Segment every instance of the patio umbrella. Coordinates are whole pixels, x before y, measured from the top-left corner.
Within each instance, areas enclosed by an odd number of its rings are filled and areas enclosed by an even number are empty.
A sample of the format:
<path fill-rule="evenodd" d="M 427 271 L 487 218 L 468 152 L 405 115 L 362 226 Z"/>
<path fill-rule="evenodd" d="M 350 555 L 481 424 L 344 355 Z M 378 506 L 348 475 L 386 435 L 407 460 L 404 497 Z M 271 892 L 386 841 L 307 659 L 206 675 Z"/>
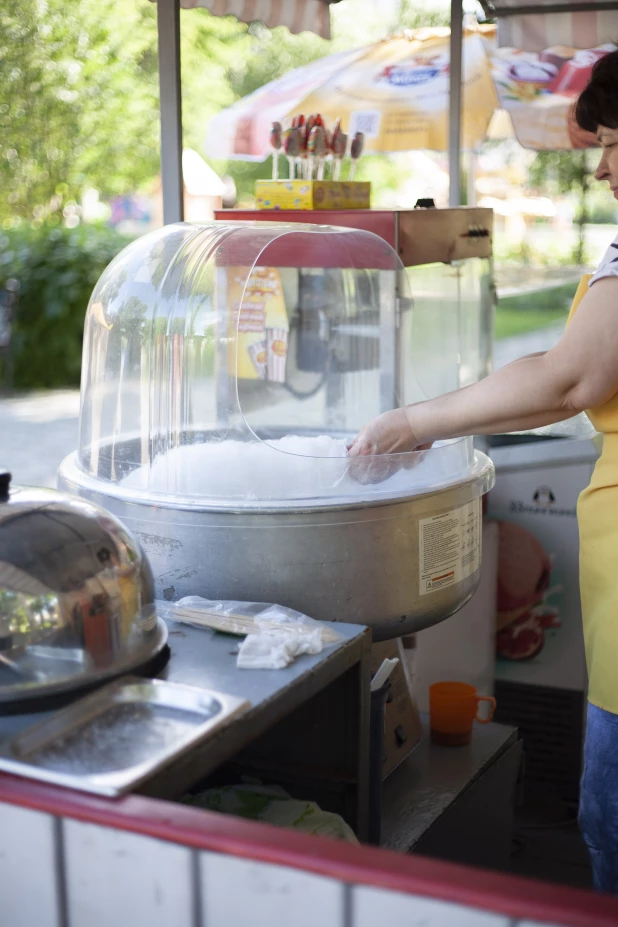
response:
<path fill-rule="evenodd" d="M 296 114 L 320 113 L 331 121 L 341 117 L 344 131 L 351 135 L 360 130 L 365 134 L 365 151 L 377 153 L 421 149 L 446 150 L 448 146 L 449 79 L 449 29 L 422 29 L 360 49 L 329 56 L 291 72 L 261 88 L 213 117 L 205 143 L 210 157 L 262 160 L 269 156 L 269 130 L 274 120 L 287 124 Z M 495 26 L 464 29 L 462 78 L 463 94 L 461 149 L 477 151 L 486 137 L 495 112 L 502 109 L 502 127 L 511 122 L 518 141 L 526 148 L 557 150 L 596 146 L 596 137 L 577 128 L 572 117 L 573 101 L 587 82 L 594 62 L 616 46 L 609 44 L 585 51 L 564 47 L 534 54 L 511 48 L 497 48 Z M 492 136 L 499 135 L 494 117 Z"/>
<path fill-rule="evenodd" d="M 269 134 L 272 121 L 287 122 L 296 114 L 321 113 L 330 123 L 341 117 L 343 130 L 351 136 L 358 131 L 364 132 L 366 152 L 390 152 L 420 149 L 447 150 L 448 144 L 450 57 L 450 29 L 419 29 L 363 48 L 332 55 L 295 70 L 259 89 L 216 116 L 211 122 L 206 143 L 207 152 L 211 157 L 262 160 L 269 154 Z M 485 137 L 491 117 L 499 104 L 492 77 L 487 44 L 495 36 L 495 27 L 464 29 L 462 57 L 463 104 L 460 146 L 465 150 L 477 149 Z"/>
<path fill-rule="evenodd" d="M 593 66 L 599 58 L 616 48 L 614 44 L 608 43 L 595 48 L 581 50 L 566 46 L 553 47 L 540 52 L 526 52 L 512 48 L 496 48 L 491 55 L 492 71 L 501 106 L 508 112 L 512 120 L 516 138 L 523 147 L 536 150 L 565 150 L 594 147 L 598 144 L 595 135 L 581 130 L 574 120 L 574 103 L 588 82 Z"/>

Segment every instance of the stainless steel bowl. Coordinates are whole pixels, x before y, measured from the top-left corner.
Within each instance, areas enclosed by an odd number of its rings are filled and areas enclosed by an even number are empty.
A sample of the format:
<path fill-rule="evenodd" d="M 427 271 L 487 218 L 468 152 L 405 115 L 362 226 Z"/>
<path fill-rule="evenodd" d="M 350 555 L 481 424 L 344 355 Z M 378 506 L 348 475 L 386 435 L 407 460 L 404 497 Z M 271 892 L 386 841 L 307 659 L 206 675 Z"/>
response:
<path fill-rule="evenodd" d="M 376 495 L 376 501 L 277 506 L 255 503 L 253 508 L 223 503 L 217 506 L 154 498 L 144 499 L 108 479 L 91 477 L 81 470 L 75 453 L 64 460 L 59 472 L 59 486 L 109 509 L 138 537 L 149 557 L 155 575 L 157 596 L 172 602 L 189 595 L 287 605 L 320 620 L 367 624 L 377 642 L 430 627 L 455 613 L 472 597 L 479 583 L 481 555 L 481 497 L 493 484 L 493 464 L 479 451 L 467 477 L 441 489 L 413 496 L 383 499 Z M 477 565 L 453 582 L 439 583 L 427 593 L 419 539 L 424 526 L 436 518 L 451 522 L 463 508 L 471 510 L 469 532 L 471 546 L 478 551 Z M 135 459 L 131 443 L 114 447 L 116 468 L 121 469 L 123 460 Z"/>
<path fill-rule="evenodd" d="M 0 473 L 0 703 L 48 695 L 86 686 L 144 665 L 161 651 L 168 637 L 165 624 L 156 617 L 154 585 L 150 566 L 138 542 L 115 517 L 92 503 L 53 490 L 10 487 L 10 474 Z"/>

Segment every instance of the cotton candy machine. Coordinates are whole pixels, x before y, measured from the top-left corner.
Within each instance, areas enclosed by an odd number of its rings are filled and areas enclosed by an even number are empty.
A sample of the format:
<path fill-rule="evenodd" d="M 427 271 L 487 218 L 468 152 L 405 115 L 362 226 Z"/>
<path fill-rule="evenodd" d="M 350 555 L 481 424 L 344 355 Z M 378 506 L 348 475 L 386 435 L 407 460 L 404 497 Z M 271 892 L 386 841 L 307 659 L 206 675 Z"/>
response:
<path fill-rule="evenodd" d="M 367 459 L 360 472 L 346 456 L 346 444 L 366 421 L 385 410 L 424 398 L 432 359 L 419 355 L 419 337 L 405 273 L 395 250 L 372 233 L 315 226 L 228 223 L 170 225 L 133 243 L 116 258 L 98 281 L 89 306 L 85 326 L 79 447 L 60 467 L 59 486 L 99 503 L 119 517 L 139 539 L 152 564 L 158 596 L 172 601 L 186 595 L 283 603 L 319 619 L 366 623 L 378 641 L 420 629 L 448 617 L 468 600 L 478 584 L 481 556 L 481 498 L 493 482 L 493 466 L 468 438 L 442 443 L 425 452 Z"/>

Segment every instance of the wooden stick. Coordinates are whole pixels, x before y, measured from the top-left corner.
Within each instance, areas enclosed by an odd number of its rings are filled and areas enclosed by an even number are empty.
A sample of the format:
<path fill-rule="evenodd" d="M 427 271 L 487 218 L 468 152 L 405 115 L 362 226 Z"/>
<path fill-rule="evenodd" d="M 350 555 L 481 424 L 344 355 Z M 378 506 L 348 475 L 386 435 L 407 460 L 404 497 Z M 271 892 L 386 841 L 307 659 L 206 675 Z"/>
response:
<path fill-rule="evenodd" d="M 304 633 L 303 625 L 285 624 L 280 623 L 273 619 L 263 619 L 264 624 L 258 624 L 253 617 L 234 613 L 225 615 L 207 610 L 187 607 L 175 607 L 170 610 L 170 617 L 181 623 L 194 624 L 210 628 L 214 630 L 245 636 L 252 633 L 257 633 L 266 628 L 287 630 L 297 633 Z M 341 637 L 333 630 L 320 622 L 322 633 L 322 639 L 324 643 L 333 643 L 338 641 Z"/>

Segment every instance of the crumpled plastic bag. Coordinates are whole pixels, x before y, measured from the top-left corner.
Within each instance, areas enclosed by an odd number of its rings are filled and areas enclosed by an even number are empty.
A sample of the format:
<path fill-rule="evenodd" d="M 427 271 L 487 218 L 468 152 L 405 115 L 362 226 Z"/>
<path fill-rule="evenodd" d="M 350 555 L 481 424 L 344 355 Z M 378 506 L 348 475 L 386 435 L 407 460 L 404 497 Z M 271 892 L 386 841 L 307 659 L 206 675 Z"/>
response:
<path fill-rule="evenodd" d="M 320 627 L 325 644 L 341 639 L 330 623 L 319 622 L 294 609 L 275 604 L 236 601 L 230 600 L 211 600 L 198 596 L 187 596 L 175 602 L 156 601 L 157 612 L 162 616 L 192 624 L 191 619 L 182 613 L 195 614 L 195 626 L 204 626 L 200 619 L 200 614 L 216 619 L 224 632 L 244 636 L 250 633 L 258 633 L 264 630 L 288 630 L 293 633 L 304 634 L 311 633 Z"/>
<path fill-rule="evenodd" d="M 237 785 L 210 789 L 183 798 L 183 802 L 208 810 L 228 814 L 292 829 L 313 835 L 332 838 L 355 844 L 360 843 L 349 825 L 338 815 L 324 811 L 314 802 L 294 799 L 279 786 L 269 786 L 241 784 Z"/>

